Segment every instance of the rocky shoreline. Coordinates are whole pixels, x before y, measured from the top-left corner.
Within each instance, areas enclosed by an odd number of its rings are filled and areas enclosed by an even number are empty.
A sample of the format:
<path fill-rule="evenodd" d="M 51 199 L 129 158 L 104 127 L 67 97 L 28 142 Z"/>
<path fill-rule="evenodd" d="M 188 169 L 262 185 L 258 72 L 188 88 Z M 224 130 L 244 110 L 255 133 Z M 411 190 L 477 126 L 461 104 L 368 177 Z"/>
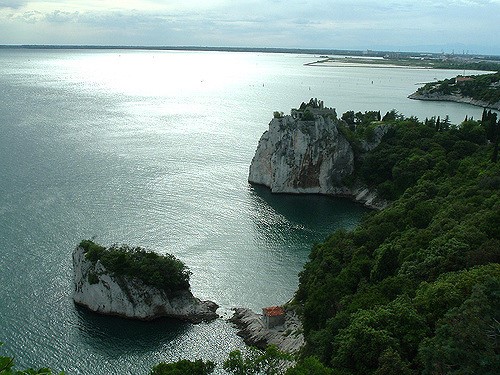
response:
<path fill-rule="evenodd" d="M 379 197 L 376 192 L 368 188 L 363 186 L 353 188 L 349 189 L 348 188 L 345 194 L 339 193 L 334 196 L 340 197 L 344 197 L 352 200 L 363 205 L 368 208 L 376 210 L 381 210 L 387 207 L 390 203 L 390 202 Z"/>
<path fill-rule="evenodd" d="M 408 96 L 409 99 L 417 100 L 430 101 L 444 101 L 460 103 L 468 104 L 484 108 L 492 109 L 500 111 L 500 102 L 494 103 L 489 103 L 484 101 L 473 99 L 473 98 L 455 94 L 446 95 L 438 93 L 430 94 L 421 94 L 416 92 Z"/>
<path fill-rule="evenodd" d="M 293 310 L 285 309 L 284 324 L 270 328 L 266 328 L 262 315 L 258 314 L 247 308 L 233 308 L 234 314 L 229 320 L 240 329 L 237 334 L 244 339 L 244 342 L 248 345 L 257 347 L 264 350 L 268 345 L 276 345 L 281 351 L 289 353 L 297 353 L 304 345 L 304 340 L 302 324 L 298 316 Z"/>

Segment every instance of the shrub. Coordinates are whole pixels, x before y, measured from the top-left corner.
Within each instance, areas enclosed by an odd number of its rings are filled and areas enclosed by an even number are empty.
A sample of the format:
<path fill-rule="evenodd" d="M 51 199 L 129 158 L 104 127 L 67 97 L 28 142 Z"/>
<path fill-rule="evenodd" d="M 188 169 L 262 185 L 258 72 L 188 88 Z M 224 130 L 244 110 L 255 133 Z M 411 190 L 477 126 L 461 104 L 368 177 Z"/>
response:
<path fill-rule="evenodd" d="M 214 363 L 210 361 L 204 362 L 201 360 L 191 361 L 183 359 L 173 363 L 168 363 L 162 362 L 154 366 L 151 371 L 149 375 L 181 375 L 185 374 L 196 375 L 206 375 L 210 374 L 214 371 L 215 367 Z"/>

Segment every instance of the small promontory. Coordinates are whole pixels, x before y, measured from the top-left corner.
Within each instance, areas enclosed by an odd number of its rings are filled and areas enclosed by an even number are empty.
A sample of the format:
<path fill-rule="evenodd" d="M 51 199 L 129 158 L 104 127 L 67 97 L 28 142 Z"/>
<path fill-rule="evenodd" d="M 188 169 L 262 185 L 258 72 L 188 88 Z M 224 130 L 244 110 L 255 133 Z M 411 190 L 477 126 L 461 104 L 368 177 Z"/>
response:
<path fill-rule="evenodd" d="M 73 298 L 76 304 L 81 305 L 97 313 L 143 320 L 151 320 L 163 317 L 175 318 L 195 323 L 214 320 L 218 317 L 216 311 L 218 307 L 213 301 L 202 301 L 194 297 L 190 290 L 189 278 L 191 273 L 183 263 L 172 255 L 159 255 L 139 247 L 131 247 L 124 245 L 106 248 L 88 240 L 84 240 L 73 250 L 74 282 L 75 288 Z"/>
<path fill-rule="evenodd" d="M 376 193 L 363 184 L 350 178 L 355 170 L 355 161 L 363 152 L 367 152 L 377 146 L 387 131 L 387 125 L 382 124 L 370 127 L 370 140 L 355 141 L 348 139 L 346 127 L 339 124 L 343 121 L 338 119 L 334 108 L 326 108 L 321 100 L 312 99 L 307 103 L 302 103 L 299 109 L 292 109 L 290 116 L 275 112 L 268 129 L 261 137 L 249 169 L 248 182 L 269 187 L 273 193 L 313 193 L 349 197 L 372 208 L 382 208 L 388 203 L 378 198 Z"/>
<path fill-rule="evenodd" d="M 243 338 L 246 344 L 252 346 L 265 350 L 268 345 L 276 345 L 281 351 L 289 353 L 297 353 L 304 347 L 304 341 L 303 328 L 298 314 L 292 309 L 287 306 L 275 306 L 262 309 L 264 314 L 258 314 L 247 308 L 233 308 L 234 314 L 229 321 L 233 323 L 239 328 L 238 335 Z"/>
<path fill-rule="evenodd" d="M 459 75 L 453 78 L 428 83 L 421 87 L 414 93 L 407 97 L 411 99 L 429 101 L 446 101 L 469 104 L 485 108 L 500 110 L 500 72 L 495 72 L 497 73 L 469 76 L 465 76 Z"/>

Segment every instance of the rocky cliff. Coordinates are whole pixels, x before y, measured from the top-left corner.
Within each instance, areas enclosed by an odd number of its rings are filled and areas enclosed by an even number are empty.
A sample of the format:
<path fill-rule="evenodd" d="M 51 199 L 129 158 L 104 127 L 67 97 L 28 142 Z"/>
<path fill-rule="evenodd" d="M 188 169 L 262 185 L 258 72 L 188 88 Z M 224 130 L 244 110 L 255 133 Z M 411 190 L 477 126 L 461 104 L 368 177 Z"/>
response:
<path fill-rule="evenodd" d="M 113 275 L 107 270 L 99 260 L 94 263 L 86 258 L 84 248 L 78 245 L 73 252 L 74 282 L 75 288 L 73 298 L 76 303 L 98 313 L 144 320 L 150 320 L 162 317 L 169 317 L 197 323 L 203 321 L 209 321 L 218 317 L 215 312 L 218 307 L 215 303 L 208 301 L 201 301 L 193 296 L 189 290 L 177 292 L 174 297 L 167 296 L 166 292 L 155 287 L 146 284 L 139 279 Z"/>
<path fill-rule="evenodd" d="M 330 116 L 315 115 L 312 120 L 304 121 L 302 116 L 284 116 L 272 119 L 267 130 L 260 139 L 249 170 L 248 182 L 268 186 L 274 193 L 315 193 L 350 197 L 368 206 L 375 208 L 383 208 L 388 203 L 379 199 L 374 192 L 358 182 L 348 186 L 342 182 L 354 172 L 355 153 L 353 147 L 339 129 L 333 108 Z M 372 142 L 361 142 L 362 148 L 367 151 L 376 147 L 387 130 L 387 126 L 381 126 L 374 131 L 374 138 Z"/>
<path fill-rule="evenodd" d="M 352 173 L 354 169 L 354 152 L 349 142 L 339 132 L 336 126 L 330 118 L 319 117 L 312 121 L 304 121 L 288 116 L 280 118 L 274 118 L 269 125 L 269 130 L 262 135 L 250 167 L 249 178 L 250 182 L 269 186 L 273 192 L 294 193 L 315 193 L 334 194 L 342 191 L 342 179 Z"/>

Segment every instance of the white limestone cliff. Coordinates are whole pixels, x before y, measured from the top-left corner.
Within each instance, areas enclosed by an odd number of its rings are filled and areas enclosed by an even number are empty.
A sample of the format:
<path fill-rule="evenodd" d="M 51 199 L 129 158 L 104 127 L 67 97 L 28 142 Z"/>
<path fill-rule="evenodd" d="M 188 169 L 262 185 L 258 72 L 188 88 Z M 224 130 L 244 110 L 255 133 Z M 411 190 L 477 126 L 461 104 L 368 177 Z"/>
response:
<path fill-rule="evenodd" d="M 262 135 L 250 167 L 249 176 L 249 182 L 268 186 L 273 192 L 290 193 L 310 193 L 337 194 L 343 191 L 341 182 L 343 178 L 350 175 L 354 168 L 354 152 L 349 142 L 339 132 L 333 121 L 329 118 L 318 117 L 315 121 L 304 121 L 295 119 L 291 116 L 285 116 L 281 118 L 274 118 L 269 125 L 269 130 Z"/>
<path fill-rule="evenodd" d="M 315 121 L 303 121 L 299 116 L 285 116 L 272 119 L 269 125 L 269 129 L 260 138 L 257 149 L 250 166 L 248 181 L 255 184 L 265 185 L 275 193 L 315 193 L 349 197 L 372 208 L 384 208 L 388 203 L 377 197 L 376 193 L 359 183 L 348 186 L 342 181 L 353 173 L 355 155 L 353 149 L 347 138 L 338 130 L 336 116 L 315 115 Z M 362 142 L 362 147 L 366 152 L 377 146 L 388 128 L 384 125 L 375 129 L 373 142 Z M 336 112 L 331 108 L 332 114 Z"/>
<path fill-rule="evenodd" d="M 168 297 L 164 291 L 146 284 L 140 280 L 121 276 L 114 276 L 109 273 L 99 260 L 94 263 L 86 258 L 84 248 L 79 246 L 73 251 L 74 283 L 75 288 L 73 298 L 75 303 L 86 307 L 92 311 L 103 314 L 143 320 L 150 320 L 162 317 L 169 317 L 197 323 L 203 321 L 209 321 L 219 317 L 215 312 L 218 307 L 215 303 L 208 301 L 201 301 L 193 296 L 189 290 L 182 291 L 173 297 Z"/>

